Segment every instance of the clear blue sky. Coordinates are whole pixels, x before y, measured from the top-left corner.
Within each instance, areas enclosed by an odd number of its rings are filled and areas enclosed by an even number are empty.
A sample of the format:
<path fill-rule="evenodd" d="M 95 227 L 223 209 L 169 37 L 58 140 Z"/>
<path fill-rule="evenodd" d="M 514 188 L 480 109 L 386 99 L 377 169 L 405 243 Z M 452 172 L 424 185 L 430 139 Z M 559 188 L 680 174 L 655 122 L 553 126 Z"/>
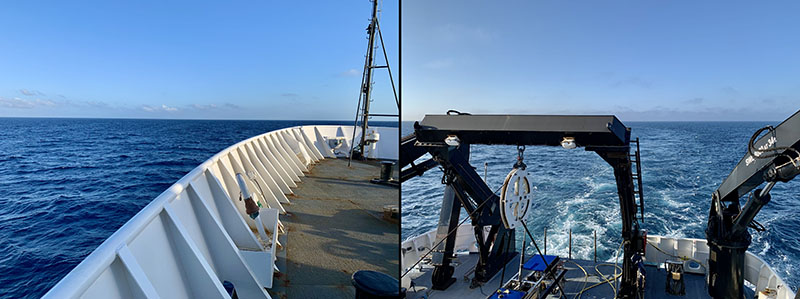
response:
<path fill-rule="evenodd" d="M 463 1 L 405 1 L 402 5 L 403 120 L 418 120 L 426 113 L 442 113 L 449 109 L 478 113 L 519 113 L 616 114 L 623 120 L 782 120 L 800 108 L 800 1 L 513 1 L 507 2 L 467 0 Z"/>
<path fill-rule="evenodd" d="M 351 120 L 354 116 L 367 43 L 365 29 L 369 23 L 372 4 L 367 0 L 342 1 L 130 1 L 123 3 L 116 1 L 14 1 L 5 3 L 0 11 L 0 116 L 182 118 L 244 119 L 306 119 Z M 398 70 L 398 0 L 383 0 L 382 4 L 381 25 L 393 69 L 396 75 Z M 385 68 L 376 72 L 375 100 L 372 113 L 397 113 Z M 382 53 L 377 61 L 383 63 Z"/>

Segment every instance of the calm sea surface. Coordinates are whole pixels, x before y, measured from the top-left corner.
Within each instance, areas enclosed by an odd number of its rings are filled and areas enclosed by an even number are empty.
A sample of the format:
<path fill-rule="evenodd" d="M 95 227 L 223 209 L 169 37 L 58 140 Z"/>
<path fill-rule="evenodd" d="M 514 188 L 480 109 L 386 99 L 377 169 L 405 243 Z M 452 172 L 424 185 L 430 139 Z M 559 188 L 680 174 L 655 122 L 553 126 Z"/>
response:
<path fill-rule="evenodd" d="M 703 239 L 710 205 L 710 196 L 745 154 L 747 141 L 758 128 L 779 123 L 749 122 L 632 122 L 624 124 L 632 128 L 632 135 L 641 139 L 641 147 L 645 204 L 645 228 L 652 234 Z M 597 154 L 580 149 L 566 150 L 560 147 L 529 147 L 525 152 L 525 161 L 534 177 L 532 182 L 535 187 L 533 210 L 528 216 L 529 226 L 541 245 L 542 230 L 548 228 L 548 251 L 566 256 L 568 252 L 568 229 L 573 229 L 573 256 L 585 259 L 593 259 L 592 232 L 597 230 L 599 259 L 613 260 L 613 254 L 621 242 L 621 220 L 613 170 Z M 755 218 L 767 228 L 766 232 L 754 233 L 750 250 L 766 261 L 796 290 L 800 283 L 800 179 L 785 184 L 779 183 L 771 192 L 772 200 Z M 408 238 L 434 229 L 438 218 L 443 190 L 440 170 L 432 169 L 423 176 L 404 182 L 402 186 L 402 239 Z M 516 159 L 516 146 L 473 146 L 471 162 L 482 175 L 484 162 L 488 162 L 488 185 L 494 190 L 500 186 Z M 402 136 L 413 132 L 412 124 L 404 122 L 401 129 Z M 516 234 L 520 239 L 517 248 L 521 248 L 521 234 Z"/>
<path fill-rule="evenodd" d="M 0 297 L 19 298 L 39 297 L 52 287 L 95 248 L 159 194 L 199 164 L 221 150 L 241 140 L 276 129 L 299 125 L 328 124 L 353 125 L 345 121 L 260 121 L 69 119 L 0 118 Z M 371 122 L 377 126 L 397 126 L 397 123 Z"/>

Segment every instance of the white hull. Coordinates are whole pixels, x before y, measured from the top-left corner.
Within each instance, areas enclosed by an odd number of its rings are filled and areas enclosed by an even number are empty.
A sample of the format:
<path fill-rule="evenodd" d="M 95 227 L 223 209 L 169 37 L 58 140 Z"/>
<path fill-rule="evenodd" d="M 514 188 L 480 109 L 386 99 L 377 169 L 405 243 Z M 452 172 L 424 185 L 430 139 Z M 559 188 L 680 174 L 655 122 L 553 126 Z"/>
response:
<path fill-rule="evenodd" d="M 224 281 L 232 282 L 239 298 L 271 298 L 267 291 L 272 285 L 275 258 L 280 246 L 277 237 L 281 232 L 278 213 L 286 213 L 283 204 L 290 202 L 287 197 L 302 179 L 309 166 L 324 158 L 334 158 L 352 146 L 353 126 L 298 126 L 274 131 L 244 140 L 220 152 L 198 166 L 161 194 L 107 239 L 46 294 L 44 298 L 229 298 L 223 285 Z M 398 128 L 372 128 L 380 132 L 381 139 L 368 154 L 371 158 L 397 160 L 398 155 Z M 248 188 L 256 194 L 254 198 L 260 205 L 259 225 L 244 213 L 244 204 L 238 200 L 240 191 L 235 178 L 236 173 L 251 174 Z"/>

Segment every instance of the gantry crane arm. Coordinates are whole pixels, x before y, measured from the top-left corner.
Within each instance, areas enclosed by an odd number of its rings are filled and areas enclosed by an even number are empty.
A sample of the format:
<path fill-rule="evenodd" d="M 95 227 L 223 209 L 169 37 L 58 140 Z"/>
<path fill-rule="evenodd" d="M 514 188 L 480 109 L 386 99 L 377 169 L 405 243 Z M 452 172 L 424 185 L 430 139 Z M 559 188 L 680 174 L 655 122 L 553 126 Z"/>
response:
<path fill-rule="evenodd" d="M 768 126 L 756 131 L 749 141 L 747 153 L 713 194 L 706 233 L 710 252 L 708 290 L 711 296 L 717 298 L 742 298 L 743 288 L 744 255 L 751 242 L 751 237 L 747 228 L 764 229 L 753 220 L 762 207 L 770 201 L 771 197 L 769 193 L 777 182 L 786 182 L 796 177 L 800 172 L 800 110 L 775 127 Z M 763 188 L 754 190 L 742 208 L 739 203 L 740 198 L 765 182 L 767 183 Z"/>

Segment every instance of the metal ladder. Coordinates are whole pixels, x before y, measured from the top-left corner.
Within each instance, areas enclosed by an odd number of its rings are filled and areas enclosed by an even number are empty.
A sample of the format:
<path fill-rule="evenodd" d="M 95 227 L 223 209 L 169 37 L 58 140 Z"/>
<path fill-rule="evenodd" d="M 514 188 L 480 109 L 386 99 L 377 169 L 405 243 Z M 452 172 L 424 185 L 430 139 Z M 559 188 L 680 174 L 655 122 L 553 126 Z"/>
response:
<path fill-rule="evenodd" d="M 634 194 L 636 205 L 639 208 L 640 214 L 637 219 L 642 222 L 644 221 L 644 202 L 643 191 L 641 165 L 641 160 L 639 142 L 639 138 L 635 138 L 637 139 L 631 141 L 631 144 L 635 143 L 636 147 L 634 153 L 630 153 L 629 155 L 633 166 L 635 166 L 635 172 L 633 167 L 631 167 L 631 176 L 633 184 Z"/>

